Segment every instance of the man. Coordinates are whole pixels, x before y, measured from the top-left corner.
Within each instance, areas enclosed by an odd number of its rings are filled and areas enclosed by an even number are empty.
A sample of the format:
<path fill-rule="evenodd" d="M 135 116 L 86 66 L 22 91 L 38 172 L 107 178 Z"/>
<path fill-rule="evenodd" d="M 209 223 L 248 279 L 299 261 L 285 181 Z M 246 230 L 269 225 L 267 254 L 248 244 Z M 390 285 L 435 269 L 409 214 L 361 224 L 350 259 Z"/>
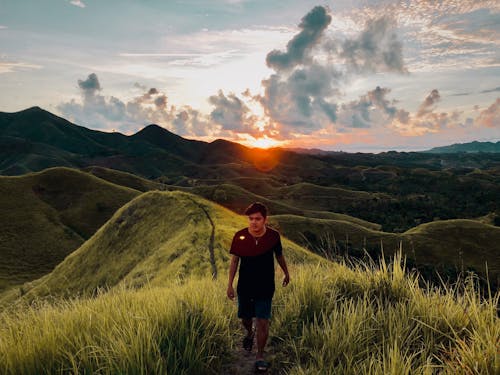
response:
<path fill-rule="evenodd" d="M 275 289 L 273 254 L 284 273 L 283 286 L 287 286 L 290 280 L 286 262 L 282 252 L 282 247 L 279 233 L 266 226 L 267 218 L 267 208 L 262 204 L 257 202 L 250 205 L 245 211 L 249 221 L 249 226 L 239 231 L 234 235 L 230 251 L 232 255 L 229 272 L 229 281 L 227 291 L 228 298 L 234 300 L 235 295 L 233 287 L 233 281 L 240 262 L 237 290 L 238 300 L 238 316 L 247 332 L 243 342 L 243 347 L 251 352 L 254 338 L 253 323 L 253 318 L 256 317 L 257 350 L 255 366 L 257 370 L 264 371 L 268 369 L 269 363 L 264 360 L 264 349 L 268 337 L 269 325 L 269 320 L 271 316 L 271 304 Z"/>

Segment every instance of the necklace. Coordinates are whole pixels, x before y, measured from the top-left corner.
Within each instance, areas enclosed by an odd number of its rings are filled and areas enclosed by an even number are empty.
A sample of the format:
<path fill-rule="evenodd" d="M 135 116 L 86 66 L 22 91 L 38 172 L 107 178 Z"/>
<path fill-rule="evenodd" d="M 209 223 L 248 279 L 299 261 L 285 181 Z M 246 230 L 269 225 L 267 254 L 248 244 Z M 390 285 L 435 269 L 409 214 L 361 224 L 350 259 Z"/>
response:
<path fill-rule="evenodd" d="M 253 235 L 249 232 L 251 234 L 255 241 L 255 244 L 258 245 L 258 243 L 259 239 L 260 239 L 264 236 L 266 232 L 266 228 L 264 226 L 264 231 L 261 236 L 259 236 L 257 237 Z"/>

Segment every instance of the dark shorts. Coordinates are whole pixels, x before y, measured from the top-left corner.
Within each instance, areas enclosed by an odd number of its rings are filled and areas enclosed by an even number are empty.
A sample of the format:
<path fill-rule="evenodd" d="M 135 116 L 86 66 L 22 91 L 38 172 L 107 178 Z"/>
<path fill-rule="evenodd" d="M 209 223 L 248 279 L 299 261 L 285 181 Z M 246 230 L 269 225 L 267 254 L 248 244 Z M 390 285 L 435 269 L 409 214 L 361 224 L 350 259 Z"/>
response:
<path fill-rule="evenodd" d="M 262 299 L 257 299 L 238 296 L 238 318 L 245 319 L 250 319 L 254 317 L 262 319 L 271 319 L 271 312 L 272 298 Z"/>

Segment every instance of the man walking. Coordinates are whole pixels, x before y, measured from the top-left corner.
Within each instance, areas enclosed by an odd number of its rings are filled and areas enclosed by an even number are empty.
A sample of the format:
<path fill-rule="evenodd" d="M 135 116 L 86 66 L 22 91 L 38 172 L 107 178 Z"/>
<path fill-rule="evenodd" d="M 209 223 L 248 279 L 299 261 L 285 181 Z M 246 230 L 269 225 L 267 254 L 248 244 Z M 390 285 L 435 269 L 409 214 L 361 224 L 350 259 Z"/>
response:
<path fill-rule="evenodd" d="M 243 342 L 243 347 L 251 352 L 254 338 L 253 323 L 253 318 L 256 317 L 257 352 L 255 365 L 257 370 L 266 371 L 270 364 L 264 360 L 264 349 L 268 336 L 272 299 L 275 292 L 274 255 L 284 273 L 283 286 L 288 285 L 290 279 L 285 259 L 282 253 L 282 247 L 279 233 L 266 225 L 267 219 L 267 208 L 262 204 L 257 202 L 250 205 L 245 212 L 249 221 L 249 226 L 239 231 L 234 235 L 230 251 L 231 257 L 227 295 L 229 299 L 234 300 L 235 295 L 233 287 L 234 278 L 240 262 L 237 290 L 238 300 L 238 316 L 247 332 Z"/>

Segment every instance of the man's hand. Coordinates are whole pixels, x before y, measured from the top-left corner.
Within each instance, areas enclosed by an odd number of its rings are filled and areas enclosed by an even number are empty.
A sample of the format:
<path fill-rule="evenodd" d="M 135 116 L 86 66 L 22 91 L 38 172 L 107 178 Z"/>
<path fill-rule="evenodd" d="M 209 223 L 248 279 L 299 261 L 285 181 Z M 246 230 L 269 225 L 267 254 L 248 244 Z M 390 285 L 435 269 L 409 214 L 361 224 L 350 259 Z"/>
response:
<path fill-rule="evenodd" d="M 230 300 L 234 300 L 235 296 L 234 290 L 232 285 L 230 285 L 229 287 L 228 285 L 227 292 L 227 296 Z"/>
<path fill-rule="evenodd" d="M 286 274 L 283 280 L 283 284 L 282 282 L 283 287 L 285 287 L 289 284 L 290 280 L 290 278 L 288 274 Z"/>

